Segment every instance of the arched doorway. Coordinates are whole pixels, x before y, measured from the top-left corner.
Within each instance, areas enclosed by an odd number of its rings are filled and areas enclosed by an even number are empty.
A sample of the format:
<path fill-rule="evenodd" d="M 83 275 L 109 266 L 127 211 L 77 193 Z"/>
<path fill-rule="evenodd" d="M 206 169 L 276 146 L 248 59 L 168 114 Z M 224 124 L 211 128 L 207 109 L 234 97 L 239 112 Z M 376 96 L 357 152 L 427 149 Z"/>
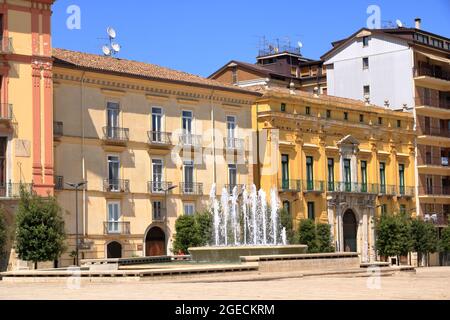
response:
<path fill-rule="evenodd" d="M 146 256 L 162 256 L 166 255 L 165 240 L 165 234 L 163 230 L 160 229 L 162 228 L 157 227 L 153 227 L 148 231 L 145 242 L 146 242 Z"/>
<path fill-rule="evenodd" d="M 122 256 L 122 246 L 119 242 L 113 241 L 114 242 L 110 242 L 107 246 L 107 258 L 110 259 L 117 258 L 121 258 Z"/>
<path fill-rule="evenodd" d="M 357 252 L 357 222 L 356 217 L 353 211 L 351 210 L 347 210 L 349 211 L 346 211 L 343 217 L 343 229 L 344 247 L 344 251 L 347 252 Z"/>

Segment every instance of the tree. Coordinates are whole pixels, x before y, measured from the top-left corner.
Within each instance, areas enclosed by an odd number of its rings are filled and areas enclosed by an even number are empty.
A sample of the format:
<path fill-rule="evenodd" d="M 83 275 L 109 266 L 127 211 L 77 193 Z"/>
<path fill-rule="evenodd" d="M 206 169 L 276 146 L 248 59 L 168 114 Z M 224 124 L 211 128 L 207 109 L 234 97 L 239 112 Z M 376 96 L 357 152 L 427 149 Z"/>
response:
<path fill-rule="evenodd" d="M 287 240 L 289 244 L 293 244 L 297 243 L 297 238 L 296 240 L 295 232 L 293 226 L 293 222 L 291 214 L 284 208 L 279 211 L 280 222 L 282 227 L 286 229 L 286 232 Z"/>
<path fill-rule="evenodd" d="M 379 254 L 385 257 L 392 256 L 396 256 L 399 262 L 399 256 L 403 255 L 407 255 L 411 248 L 410 227 L 410 222 L 406 215 L 399 215 L 401 214 L 393 215 L 383 214 L 380 218 L 377 224 L 377 237 L 376 246 Z"/>
<path fill-rule="evenodd" d="M 56 261 L 65 250 L 65 240 L 64 221 L 61 214 L 61 209 L 54 197 L 43 198 L 35 194 L 31 194 L 22 189 L 20 193 L 20 199 L 17 212 L 16 223 L 16 228 L 15 247 L 20 259 L 27 261 L 32 261 L 37 267 L 37 262 L 50 261 Z"/>
<path fill-rule="evenodd" d="M 336 251 L 335 250 L 332 241 L 330 225 L 321 223 L 320 223 L 316 225 L 316 237 L 318 249 L 318 252 L 323 253 L 327 253 Z"/>
<path fill-rule="evenodd" d="M 209 211 L 205 211 L 201 213 L 197 213 L 195 216 L 195 221 L 197 225 L 197 229 L 199 233 L 200 243 L 200 245 L 205 246 L 211 244 L 212 238 L 212 230 L 213 222 L 212 215 Z"/>
<path fill-rule="evenodd" d="M 4 253 L 7 237 L 7 229 L 4 217 L 3 207 L 0 210 L 0 259 L 1 259 Z"/>
<path fill-rule="evenodd" d="M 447 227 L 442 230 L 441 237 L 439 244 L 439 247 L 441 251 L 445 253 L 446 260 L 447 259 L 448 259 L 450 251 L 450 227 Z"/>
<path fill-rule="evenodd" d="M 423 257 L 427 257 L 429 253 L 437 252 L 439 242 L 437 230 L 432 223 L 417 219 L 414 219 L 411 224 L 411 232 L 412 250 L 418 253 L 419 265 L 421 265 Z M 427 263 L 428 265 L 428 258 Z"/>
<path fill-rule="evenodd" d="M 183 215 L 176 220 L 175 227 L 176 232 L 175 236 L 175 240 L 173 245 L 173 249 L 175 253 L 181 253 L 185 254 L 188 253 L 188 248 L 191 247 L 201 246 L 202 241 L 196 220 L 194 215 Z"/>
<path fill-rule="evenodd" d="M 301 244 L 303 244 L 308 246 L 308 253 L 317 253 L 318 251 L 318 247 L 316 237 L 316 227 L 314 221 L 313 221 L 309 219 L 304 219 L 300 221 L 300 223 L 298 233 L 298 237 L 300 245 Z"/>

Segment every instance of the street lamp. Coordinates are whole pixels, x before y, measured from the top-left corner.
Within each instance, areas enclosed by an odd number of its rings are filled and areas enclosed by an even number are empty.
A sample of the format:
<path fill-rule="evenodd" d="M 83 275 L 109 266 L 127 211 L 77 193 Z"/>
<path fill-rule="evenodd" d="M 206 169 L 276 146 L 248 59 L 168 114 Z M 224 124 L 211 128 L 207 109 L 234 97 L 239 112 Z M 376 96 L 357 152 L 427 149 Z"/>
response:
<path fill-rule="evenodd" d="M 177 186 L 169 186 L 165 188 L 160 188 L 159 191 L 163 191 L 164 193 L 164 212 L 165 210 L 164 217 L 164 234 L 166 237 L 167 239 L 167 193 L 172 190 L 179 187 Z M 164 250 L 167 250 L 165 247 Z M 165 245 L 166 247 L 168 246 L 166 245 Z"/>
<path fill-rule="evenodd" d="M 81 187 L 85 186 L 87 183 L 86 181 L 80 181 L 82 182 L 74 183 L 65 183 L 69 186 L 75 189 L 76 199 L 76 245 L 76 266 L 79 266 L 79 243 L 78 222 L 78 189 Z"/>

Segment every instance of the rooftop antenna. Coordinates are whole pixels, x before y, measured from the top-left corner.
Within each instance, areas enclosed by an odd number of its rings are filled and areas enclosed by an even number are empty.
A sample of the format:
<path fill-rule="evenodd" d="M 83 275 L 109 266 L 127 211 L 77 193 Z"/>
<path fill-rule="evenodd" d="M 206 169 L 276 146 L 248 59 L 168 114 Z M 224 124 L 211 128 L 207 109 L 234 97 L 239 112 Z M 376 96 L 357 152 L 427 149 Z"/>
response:
<path fill-rule="evenodd" d="M 402 24 L 401 20 L 397 19 L 396 22 L 396 24 L 398 28 L 402 28 L 403 26 L 403 22 Z"/>
<path fill-rule="evenodd" d="M 117 37 L 117 34 L 114 28 L 110 27 L 108 27 L 106 31 L 108 36 L 109 42 L 109 44 L 107 44 L 102 47 L 102 51 L 105 56 L 114 56 L 120 52 L 121 48 L 120 44 L 117 43 L 112 41 Z"/>

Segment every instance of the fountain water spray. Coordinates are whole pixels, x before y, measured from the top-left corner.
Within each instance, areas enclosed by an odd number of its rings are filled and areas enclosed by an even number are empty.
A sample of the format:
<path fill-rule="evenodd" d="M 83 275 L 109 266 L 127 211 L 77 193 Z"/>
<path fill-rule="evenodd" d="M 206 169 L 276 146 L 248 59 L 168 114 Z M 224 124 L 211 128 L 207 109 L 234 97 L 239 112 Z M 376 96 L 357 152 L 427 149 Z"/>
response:
<path fill-rule="evenodd" d="M 279 207 L 278 200 L 277 191 L 274 187 L 271 190 L 271 213 L 273 233 L 273 244 L 276 245 L 277 243 L 277 236 L 278 236 L 277 232 L 278 222 L 277 220 L 278 216 L 278 211 Z"/>

